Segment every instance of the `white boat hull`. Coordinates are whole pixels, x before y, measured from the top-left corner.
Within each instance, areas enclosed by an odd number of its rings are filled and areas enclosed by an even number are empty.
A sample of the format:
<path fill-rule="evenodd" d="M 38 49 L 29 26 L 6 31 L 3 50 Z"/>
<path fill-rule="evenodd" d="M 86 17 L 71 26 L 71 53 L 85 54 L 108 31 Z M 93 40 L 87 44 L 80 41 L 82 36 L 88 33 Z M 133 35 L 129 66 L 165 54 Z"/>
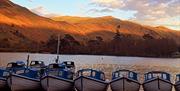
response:
<path fill-rule="evenodd" d="M 75 80 L 75 86 L 77 90 L 78 91 L 107 91 L 108 85 L 109 84 L 103 81 L 100 81 L 92 78 L 80 76 L 80 77 Z"/>
<path fill-rule="evenodd" d="M 172 86 L 174 85 L 170 82 L 162 79 L 156 78 L 157 79 L 153 79 L 148 81 L 143 84 L 144 91 L 172 91 Z"/>
<path fill-rule="evenodd" d="M 70 80 L 64 79 L 58 77 L 52 76 L 46 76 L 42 78 L 41 81 L 42 88 L 47 91 L 74 91 L 74 82 Z"/>
<path fill-rule="evenodd" d="M 5 91 L 9 90 L 8 83 L 7 85 L 7 80 L 4 78 L 0 78 L 0 91 Z"/>
<path fill-rule="evenodd" d="M 139 91 L 140 87 L 140 83 L 136 81 L 126 78 L 118 78 L 120 79 L 116 79 L 112 81 L 111 82 L 110 84 L 112 91 Z"/>
<path fill-rule="evenodd" d="M 175 87 L 176 91 L 180 91 L 180 82 L 177 82 L 175 85 Z"/>
<path fill-rule="evenodd" d="M 8 78 L 8 84 L 11 89 L 11 91 L 32 91 L 35 90 L 33 91 L 41 90 L 41 87 L 40 80 L 28 78 L 23 76 L 19 76 L 19 75 L 14 74 L 12 75 Z"/>
<path fill-rule="evenodd" d="M 7 86 L 6 80 L 4 79 L 0 79 L 0 88 L 5 88 L 3 87 Z"/>

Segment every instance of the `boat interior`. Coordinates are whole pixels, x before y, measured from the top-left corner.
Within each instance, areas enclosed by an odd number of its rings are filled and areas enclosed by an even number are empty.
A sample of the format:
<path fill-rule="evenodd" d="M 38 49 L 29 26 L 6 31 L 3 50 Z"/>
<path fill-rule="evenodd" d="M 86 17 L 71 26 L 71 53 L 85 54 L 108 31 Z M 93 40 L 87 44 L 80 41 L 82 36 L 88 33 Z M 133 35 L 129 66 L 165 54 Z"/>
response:
<path fill-rule="evenodd" d="M 74 62 L 70 61 L 67 61 L 63 62 L 66 66 L 68 68 L 75 68 L 75 66 Z"/>
<path fill-rule="evenodd" d="M 39 71 L 35 69 L 25 69 L 23 70 L 19 70 L 15 73 L 22 76 L 25 76 L 30 78 L 39 79 L 40 77 Z"/>
<path fill-rule="evenodd" d="M 1 68 L 0 69 L 0 78 L 5 78 L 8 74 L 8 73 L 5 69 Z"/>
<path fill-rule="evenodd" d="M 16 73 L 18 70 L 24 70 L 26 67 L 24 62 L 22 61 L 18 61 L 16 62 L 12 62 L 7 64 L 6 70 L 12 72 Z"/>
<path fill-rule="evenodd" d="M 78 71 L 76 76 L 78 77 L 83 76 L 92 78 L 97 79 L 103 81 L 105 81 L 105 74 L 101 71 L 99 71 L 91 69 L 83 69 Z"/>
<path fill-rule="evenodd" d="M 177 75 L 176 76 L 176 82 L 180 82 L 180 74 L 179 74 Z"/>
<path fill-rule="evenodd" d="M 40 68 L 45 67 L 45 65 L 43 61 L 31 61 L 30 66 L 31 67 Z"/>
<path fill-rule="evenodd" d="M 146 81 L 156 78 L 158 78 L 168 81 L 170 81 L 170 74 L 165 72 L 155 71 L 151 71 L 153 72 L 149 72 L 145 74 L 144 78 L 145 76 L 144 80 L 145 78 L 145 82 Z"/>
<path fill-rule="evenodd" d="M 126 78 L 132 79 L 138 81 L 137 73 L 133 72 L 134 71 L 124 70 L 119 70 L 112 73 L 112 80 L 119 78 L 125 77 Z"/>
<path fill-rule="evenodd" d="M 73 73 L 70 71 L 66 70 L 64 65 L 58 64 L 50 64 L 47 71 L 48 74 L 51 75 L 59 77 L 66 79 L 70 79 L 73 80 Z"/>

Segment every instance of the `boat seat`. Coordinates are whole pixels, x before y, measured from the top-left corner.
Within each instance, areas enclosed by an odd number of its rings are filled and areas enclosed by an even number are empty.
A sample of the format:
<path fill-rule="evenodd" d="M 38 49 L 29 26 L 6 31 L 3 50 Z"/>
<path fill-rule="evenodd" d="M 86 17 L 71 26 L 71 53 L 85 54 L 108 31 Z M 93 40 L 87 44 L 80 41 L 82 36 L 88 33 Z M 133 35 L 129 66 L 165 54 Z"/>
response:
<path fill-rule="evenodd" d="M 4 73 L 4 70 L 0 69 L 0 77 L 2 77 Z"/>
<path fill-rule="evenodd" d="M 26 76 L 32 78 L 39 78 L 40 77 L 38 71 L 30 70 L 27 71 L 29 72 L 25 72 L 18 75 Z"/>

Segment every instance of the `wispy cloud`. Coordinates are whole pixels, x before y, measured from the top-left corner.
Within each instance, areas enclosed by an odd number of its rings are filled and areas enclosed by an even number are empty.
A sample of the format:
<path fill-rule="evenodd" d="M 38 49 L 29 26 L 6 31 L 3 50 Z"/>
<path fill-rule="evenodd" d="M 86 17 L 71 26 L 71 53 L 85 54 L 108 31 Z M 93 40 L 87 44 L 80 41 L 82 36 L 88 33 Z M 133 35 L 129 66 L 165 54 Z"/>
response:
<path fill-rule="evenodd" d="M 176 22 L 175 25 L 180 26 L 180 21 L 178 21 L 180 16 L 180 1 L 178 0 L 91 0 L 91 1 L 90 5 L 94 5 L 94 6 L 102 8 L 115 9 L 126 11 L 134 11 L 138 12 L 134 14 L 134 18 L 131 20 L 142 22 L 140 23 L 155 24 L 153 25 L 161 24 L 168 25 L 175 24 L 172 22 Z M 172 21 L 174 18 L 178 20 L 175 21 Z M 169 21 L 170 22 L 165 22 L 165 21 Z"/>
<path fill-rule="evenodd" d="M 30 2 L 32 2 L 32 0 L 27 0 Z"/>
<path fill-rule="evenodd" d="M 114 10 L 106 8 L 104 9 L 91 9 L 87 12 L 89 12 L 102 13 L 114 12 L 112 11 Z"/>
<path fill-rule="evenodd" d="M 89 4 L 92 4 L 93 6 L 93 4 L 97 6 L 103 7 L 114 8 L 120 8 L 125 6 L 125 3 L 121 0 L 91 0 L 93 1 Z"/>
<path fill-rule="evenodd" d="M 41 16 L 48 17 L 60 16 L 60 14 L 52 13 L 47 10 L 42 6 L 38 6 L 38 7 L 31 9 L 31 11 Z"/>

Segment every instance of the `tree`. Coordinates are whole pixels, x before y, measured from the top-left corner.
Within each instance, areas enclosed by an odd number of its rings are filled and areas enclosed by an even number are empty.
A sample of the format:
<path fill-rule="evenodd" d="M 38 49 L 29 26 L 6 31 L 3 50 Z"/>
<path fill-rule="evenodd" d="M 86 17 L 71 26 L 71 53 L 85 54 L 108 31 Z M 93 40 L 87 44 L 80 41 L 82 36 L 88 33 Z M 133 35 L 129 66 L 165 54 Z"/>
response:
<path fill-rule="evenodd" d="M 53 53 L 56 53 L 57 49 L 56 50 L 57 47 L 58 39 L 57 35 L 51 35 L 45 45 L 46 48 L 48 48 L 44 50 L 48 50 L 46 51 Z"/>
<path fill-rule="evenodd" d="M 143 37 L 146 41 L 147 40 L 154 39 L 154 37 L 149 34 L 144 34 Z"/>
<path fill-rule="evenodd" d="M 72 54 L 73 53 L 78 53 L 79 49 L 81 45 L 80 45 L 79 41 L 76 40 L 73 36 L 69 34 L 65 34 L 64 38 L 59 41 L 61 41 L 61 45 L 60 49 L 61 47 L 61 52 L 64 53 L 68 53 Z"/>
<path fill-rule="evenodd" d="M 114 40 L 119 41 L 121 40 L 122 36 L 122 34 L 121 36 L 119 29 L 120 31 L 120 25 L 118 25 L 116 29 L 116 33 L 114 37 Z"/>

